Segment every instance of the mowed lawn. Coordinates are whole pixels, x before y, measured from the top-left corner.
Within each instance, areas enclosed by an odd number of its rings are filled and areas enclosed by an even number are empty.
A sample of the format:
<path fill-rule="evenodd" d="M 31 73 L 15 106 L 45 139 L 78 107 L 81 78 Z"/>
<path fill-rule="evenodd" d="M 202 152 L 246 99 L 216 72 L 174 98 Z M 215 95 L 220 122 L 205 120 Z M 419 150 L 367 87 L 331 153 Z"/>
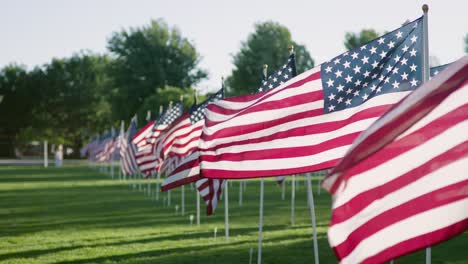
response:
<path fill-rule="evenodd" d="M 229 188 L 230 240 L 224 241 L 224 200 L 220 203 L 214 216 L 206 217 L 204 204 L 202 204 L 201 226 L 190 225 L 189 216 L 195 213 L 196 191 L 188 186 L 185 190 L 186 216 L 176 215 L 174 205 L 180 205 L 180 188 L 171 193 L 171 207 L 164 207 L 162 196 L 159 201 L 145 195 L 143 191 L 133 190 L 127 182 L 112 179 L 107 175 L 84 166 L 75 165 L 62 168 L 14 167 L 0 167 L 0 263 L 223 263 L 249 263 L 249 250 L 253 247 L 254 255 L 252 263 L 256 263 L 257 250 L 259 201 L 259 180 L 249 180 L 243 198 L 243 205 L 239 207 L 239 182 L 234 182 Z M 307 204 L 304 177 L 298 177 L 300 183 L 296 192 L 295 225 L 291 226 L 290 220 L 291 184 L 287 180 L 285 201 L 281 199 L 281 188 L 270 178 L 265 183 L 263 263 L 313 263 L 313 247 L 310 214 Z M 320 263 L 337 263 L 336 259 L 327 242 L 326 232 L 330 216 L 331 197 L 323 191 L 317 196 L 317 177 L 314 177 L 313 186 L 316 208 L 320 259 Z M 432 248 L 432 263 L 468 263 L 468 232 Z M 395 263 L 424 263 L 424 252 L 420 251 L 395 261 Z M 218 231 L 216 240 L 213 235 L 216 227 Z"/>

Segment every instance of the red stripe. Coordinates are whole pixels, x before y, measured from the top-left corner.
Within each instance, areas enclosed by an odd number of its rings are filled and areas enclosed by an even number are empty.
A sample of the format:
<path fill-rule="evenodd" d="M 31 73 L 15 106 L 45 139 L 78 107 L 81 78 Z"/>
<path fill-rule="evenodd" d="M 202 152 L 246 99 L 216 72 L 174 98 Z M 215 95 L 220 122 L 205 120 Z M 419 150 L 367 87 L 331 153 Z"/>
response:
<path fill-rule="evenodd" d="M 381 230 L 398 222 L 429 210 L 434 210 L 438 207 L 462 200 L 468 197 L 468 179 L 460 182 L 441 188 L 413 199 L 384 212 L 371 219 L 367 222 L 361 225 L 348 236 L 346 240 L 338 246 L 334 247 L 334 251 L 342 258 L 348 256 L 362 241 L 380 231 Z M 335 224 L 334 220 L 335 214 L 333 209 L 333 212 L 331 226 Z M 447 175 L 440 175 L 441 181 Z"/>
<path fill-rule="evenodd" d="M 132 141 L 138 137 L 147 130 L 149 127 L 154 125 L 154 121 L 151 121 L 141 129 L 133 136 L 131 140 L 132 140 Z"/>
<path fill-rule="evenodd" d="M 360 163 L 350 169 L 336 180 L 330 189 L 330 193 L 334 194 L 337 189 L 343 181 L 347 181 L 351 178 L 362 173 L 370 168 L 374 167 L 391 159 L 399 155 L 404 152 L 409 150 L 442 133 L 454 125 L 466 120 L 468 117 L 468 104 L 465 104 L 442 116 L 432 121 L 425 126 L 397 141 L 391 143 L 386 146 L 377 153 L 376 152 L 376 157 L 369 158 L 366 162 Z"/>
<path fill-rule="evenodd" d="M 203 178 L 199 175 L 194 175 L 194 176 L 183 178 L 166 185 L 163 185 L 161 188 L 162 191 L 166 191 L 177 187 L 191 183 L 201 179 Z"/>
<path fill-rule="evenodd" d="M 432 232 L 427 233 L 423 235 L 409 239 L 386 249 L 383 251 L 375 255 L 368 258 L 362 262 L 363 264 L 382 263 L 406 254 L 408 254 L 438 243 L 445 241 L 454 236 L 462 233 L 466 230 L 468 230 L 468 218 L 459 222 Z"/>

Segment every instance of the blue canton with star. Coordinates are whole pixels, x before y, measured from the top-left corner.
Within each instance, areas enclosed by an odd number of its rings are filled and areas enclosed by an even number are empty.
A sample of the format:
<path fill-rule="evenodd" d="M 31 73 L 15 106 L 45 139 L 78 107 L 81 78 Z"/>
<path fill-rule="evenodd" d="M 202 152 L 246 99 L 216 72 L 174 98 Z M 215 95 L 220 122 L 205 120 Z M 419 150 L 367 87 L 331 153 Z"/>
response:
<path fill-rule="evenodd" d="M 371 41 L 364 45 L 336 57 L 332 60 L 321 65 L 321 75 L 324 97 L 324 112 L 329 113 L 357 106 L 380 94 L 413 90 L 421 84 L 422 80 L 422 17 L 414 21 L 404 25 L 400 28 Z"/>
<path fill-rule="evenodd" d="M 221 88 L 219 91 L 214 94 L 213 93 L 210 97 L 200 104 L 193 106 L 190 110 L 190 117 L 189 117 L 192 124 L 196 123 L 202 119 L 204 119 L 206 111 L 206 107 L 211 103 L 221 99 L 224 98 L 224 88 Z"/>
<path fill-rule="evenodd" d="M 157 124 L 162 125 L 169 125 L 173 122 L 179 117 L 181 116 L 183 112 L 183 108 L 182 103 L 181 104 L 180 102 L 168 109 L 162 114 L 157 122 Z"/>
<path fill-rule="evenodd" d="M 267 78 L 266 76 L 263 76 L 261 86 L 258 88 L 257 93 L 266 91 L 277 87 L 292 78 L 296 76 L 296 71 L 295 56 L 293 52 L 288 58 L 285 64 L 283 65 L 276 71 Z"/>
<path fill-rule="evenodd" d="M 451 63 L 442 65 L 438 66 L 432 67 L 430 69 L 430 76 L 431 78 L 438 74 L 439 73 L 447 68 Z"/>

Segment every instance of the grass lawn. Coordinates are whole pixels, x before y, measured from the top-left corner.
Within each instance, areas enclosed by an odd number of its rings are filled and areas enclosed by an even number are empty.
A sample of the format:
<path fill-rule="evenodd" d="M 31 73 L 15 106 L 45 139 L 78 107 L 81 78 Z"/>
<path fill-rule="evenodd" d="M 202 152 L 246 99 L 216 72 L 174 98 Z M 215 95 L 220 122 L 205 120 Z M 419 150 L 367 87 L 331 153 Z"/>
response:
<path fill-rule="evenodd" d="M 249 263 L 249 249 L 254 248 L 253 264 L 256 262 L 259 202 L 259 181 L 248 181 L 241 208 L 238 203 L 240 183 L 236 182 L 229 188 L 230 238 L 227 243 L 224 239 L 224 201 L 220 202 L 215 215 L 210 217 L 204 215 L 204 204 L 202 204 L 201 226 L 190 226 L 189 214 L 195 215 L 195 189 L 185 187 L 186 216 L 175 215 L 175 205 L 180 203 L 180 188 L 171 192 L 171 207 L 164 207 L 162 200 L 156 201 L 140 191 L 130 188 L 128 182 L 113 180 L 106 175 L 84 166 L 75 165 L 62 168 L 14 167 L 0 167 L 0 263 L 223 263 Z M 281 201 L 281 188 L 272 180 L 268 179 L 265 184 L 263 263 L 313 263 L 313 247 L 310 215 L 306 199 L 306 186 L 302 177 L 297 178 L 301 180 L 296 193 L 295 226 L 290 225 L 290 209 L 291 186 L 287 180 L 286 199 Z M 315 194 L 320 259 L 320 263 L 337 263 L 336 259 L 327 242 L 326 232 L 330 215 L 330 196 L 323 191 L 317 196 L 317 178 L 314 178 L 313 186 Z M 432 248 L 432 263 L 468 263 L 468 232 Z M 396 260 L 395 263 L 424 263 L 424 252 L 420 251 Z M 214 239 L 213 232 L 217 227 L 218 237 Z"/>

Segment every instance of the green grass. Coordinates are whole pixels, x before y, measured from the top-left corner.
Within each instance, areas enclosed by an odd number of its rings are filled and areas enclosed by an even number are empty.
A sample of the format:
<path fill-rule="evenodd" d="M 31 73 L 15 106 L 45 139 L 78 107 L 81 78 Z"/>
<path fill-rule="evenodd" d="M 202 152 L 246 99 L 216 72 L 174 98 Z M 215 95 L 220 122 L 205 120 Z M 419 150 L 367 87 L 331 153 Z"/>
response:
<path fill-rule="evenodd" d="M 128 182 L 120 182 L 85 166 L 70 166 L 63 168 L 11 167 L 0 167 L 0 263 L 223 263 L 249 263 L 249 248 L 254 248 L 254 263 L 256 263 L 259 201 L 259 181 L 248 181 L 243 207 L 238 206 L 239 184 L 235 181 L 229 191 L 230 239 L 227 243 L 224 239 L 224 201 L 220 203 L 214 216 L 207 217 L 202 214 L 200 227 L 189 225 L 189 214 L 195 215 L 195 190 L 186 186 L 186 216 L 175 215 L 174 205 L 180 204 L 180 189 L 172 191 L 172 208 L 163 208 L 162 199 L 156 201 L 129 187 Z M 313 247 L 310 216 L 306 201 L 306 190 L 303 179 L 299 177 L 301 181 L 296 194 L 295 227 L 290 226 L 290 185 L 288 181 L 285 201 L 281 201 L 281 190 L 272 179 L 265 182 L 263 263 L 313 263 Z M 323 191 L 320 196 L 315 193 L 320 259 L 321 263 L 337 263 L 336 259 L 327 243 L 326 232 L 330 215 L 330 196 Z M 432 263 L 468 263 L 468 232 L 432 248 Z M 424 263 L 424 252 L 420 251 L 396 260 L 395 263 Z M 215 226 L 219 230 L 217 239 L 212 238 Z M 314 177 L 314 191 L 317 191 L 317 179 Z"/>

